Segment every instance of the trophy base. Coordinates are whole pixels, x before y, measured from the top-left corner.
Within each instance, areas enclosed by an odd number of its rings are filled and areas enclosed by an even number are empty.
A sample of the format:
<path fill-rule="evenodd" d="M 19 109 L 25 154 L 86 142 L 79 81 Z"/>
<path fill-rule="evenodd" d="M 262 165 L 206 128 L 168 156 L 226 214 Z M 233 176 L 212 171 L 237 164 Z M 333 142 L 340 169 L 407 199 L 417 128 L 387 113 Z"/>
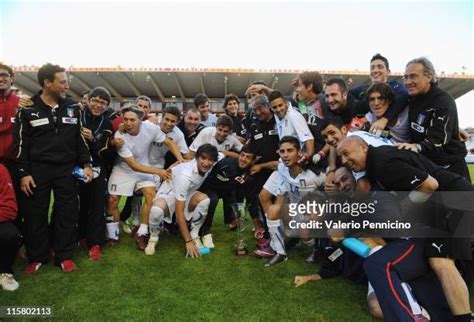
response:
<path fill-rule="evenodd" d="M 237 256 L 244 256 L 248 255 L 248 249 L 244 248 L 242 249 L 236 249 L 234 253 L 236 257 Z"/>

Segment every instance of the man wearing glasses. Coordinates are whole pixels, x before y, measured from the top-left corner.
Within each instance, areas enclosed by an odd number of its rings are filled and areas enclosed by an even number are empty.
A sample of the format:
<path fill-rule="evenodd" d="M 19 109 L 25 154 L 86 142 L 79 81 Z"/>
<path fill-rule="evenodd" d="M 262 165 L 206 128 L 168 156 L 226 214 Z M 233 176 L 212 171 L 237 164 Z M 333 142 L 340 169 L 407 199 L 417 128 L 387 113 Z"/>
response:
<path fill-rule="evenodd" d="M 457 109 L 454 99 L 446 92 L 438 87 L 434 66 L 426 57 L 410 60 L 406 66 L 404 81 L 409 94 L 409 120 L 411 143 L 400 144 L 399 148 L 411 150 L 422 154 L 432 161 L 450 171 L 465 177 L 470 183 L 470 178 L 465 159 L 467 152 L 465 143 L 460 140 Z"/>
<path fill-rule="evenodd" d="M 19 102 L 19 98 L 12 90 L 12 86 L 14 82 L 14 73 L 11 67 L 0 63 L 0 162 L 6 166 L 14 183 L 15 190 L 18 194 L 19 190 L 19 181 L 15 161 L 15 156 L 13 150 L 13 129 L 15 121 L 15 117 Z"/>
<path fill-rule="evenodd" d="M 89 259 L 98 261 L 101 257 L 101 247 L 105 241 L 105 230 L 106 224 L 104 215 L 106 204 L 107 180 L 111 171 L 116 154 L 116 149 L 110 143 L 110 139 L 113 138 L 113 129 L 112 124 L 106 115 L 107 110 L 111 100 L 111 95 L 104 87 L 97 87 L 88 92 L 87 104 L 81 115 L 81 132 L 87 143 L 91 154 L 95 180 L 88 182 L 80 182 L 80 209 L 79 232 L 79 239 L 85 239 L 89 252 Z"/>
<path fill-rule="evenodd" d="M 43 89 L 32 97 L 33 105 L 27 108 L 22 108 L 18 113 L 14 131 L 14 139 L 16 151 L 16 156 L 19 162 L 19 174 L 21 178 L 21 189 L 26 196 L 24 201 L 25 231 L 25 244 L 29 263 L 25 269 L 25 273 L 34 273 L 44 264 L 48 261 L 50 248 L 54 249 L 54 262 L 61 267 L 63 271 L 68 272 L 76 270 L 76 264 L 70 259 L 77 244 L 77 226 L 79 214 L 79 208 L 77 182 L 72 173 L 74 166 L 82 167 L 86 178 L 92 179 L 91 159 L 86 142 L 81 132 L 81 125 L 79 105 L 67 97 L 68 83 L 65 69 L 57 65 L 47 64 L 41 67 L 38 72 L 38 82 Z M 51 190 L 54 192 L 54 214 L 51 225 L 54 231 L 54 240 L 50 246 L 48 223 L 48 214 Z"/>

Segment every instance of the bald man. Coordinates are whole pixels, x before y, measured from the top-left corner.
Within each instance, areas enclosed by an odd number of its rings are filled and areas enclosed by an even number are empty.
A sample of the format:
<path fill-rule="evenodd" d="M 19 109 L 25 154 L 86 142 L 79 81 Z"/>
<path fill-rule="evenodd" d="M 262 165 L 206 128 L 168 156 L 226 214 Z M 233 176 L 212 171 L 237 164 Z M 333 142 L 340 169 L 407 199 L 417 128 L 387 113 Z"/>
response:
<path fill-rule="evenodd" d="M 337 153 L 341 158 L 344 165 L 354 171 L 365 171 L 370 182 L 377 185 L 387 191 L 411 191 L 409 198 L 414 203 L 423 203 L 428 200 L 434 191 L 474 191 L 473 187 L 464 177 L 441 168 L 422 155 L 411 151 L 398 150 L 394 147 L 388 146 L 372 147 L 358 137 L 347 137 L 337 146 Z M 428 258 L 429 264 L 438 277 L 452 313 L 457 321 L 470 321 L 470 313 L 469 292 L 464 280 L 454 263 L 454 259 L 467 260 L 472 260 L 472 254 L 470 248 L 470 243 L 467 239 L 455 238 L 445 238 L 443 239 L 425 239 L 424 255 Z M 449 233 L 453 232 L 454 216 L 446 216 L 446 226 L 438 227 Z M 466 273 L 464 278 L 469 279 Z M 447 208 L 446 214 L 450 213 Z M 469 232 L 471 227 L 469 222 Z M 402 248 L 398 249 L 403 252 Z"/>

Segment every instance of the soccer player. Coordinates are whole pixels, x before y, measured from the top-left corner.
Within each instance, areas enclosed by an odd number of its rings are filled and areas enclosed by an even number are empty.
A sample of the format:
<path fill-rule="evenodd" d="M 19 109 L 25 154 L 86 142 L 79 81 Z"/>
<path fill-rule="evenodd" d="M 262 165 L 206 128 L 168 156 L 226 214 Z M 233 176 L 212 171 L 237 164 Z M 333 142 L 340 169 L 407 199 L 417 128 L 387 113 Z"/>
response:
<path fill-rule="evenodd" d="M 132 238 L 136 238 L 136 233 L 139 227 L 140 218 L 140 211 L 142 204 L 142 194 L 138 193 L 132 196 L 128 197 L 125 204 L 120 213 L 121 219 L 121 224 L 123 231 L 127 233 L 131 233 Z M 142 121 L 149 121 L 155 124 L 158 124 L 158 120 L 155 116 L 150 114 L 151 109 L 152 105 L 152 101 L 150 97 L 143 95 L 139 95 L 135 100 L 135 105 L 144 113 Z M 123 122 L 124 116 L 122 115 L 115 118 L 112 123 L 116 131 Z M 126 221 L 132 214 L 132 227 L 131 229 Z"/>
<path fill-rule="evenodd" d="M 206 127 L 205 125 L 201 123 L 201 116 L 199 112 L 196 108 L 192 107 L 187 110 L 184 117 L 178 125 L 178 128 L 183 132 L 187 146 L 189 147 L 200 132 L 200 131 Z"/>
<path fill-rule="evenodd" d="M 345 138 L 349 136 L 356 136 L 360 137 L 371 146 L 390 145 L 394 145 L 389 139 L 378 136 L 374 134 L 363 131 L 348 132 L 347 128 L 343 123 L 343 122 L 337 119 L 325 119 L 322 128 L 322 135 L 327 143 L 327 144 L 331 146 L 331 150 L 329 156 L 329 164 L 326 181 L 325 190 L 329 192 L 334 191 L 334 172 L 337 166 L 338 161 L 337 156 L 336 149 L 339 143 Z M 363 179 L 365 174 L 363 171 L 359 173 L 353 173 L 356 178 L 358 190 L 365 191 L 371 190 L 370 184 L 367 179 Z"/>
<path fill-rule="evenodd" d="M 314 139 L 303 116 L 293 108 L 289 108 L 288 102 L 280 91 L 272 91 L 268 98 L 271 105 L 272 112 L 276 115 L 277 128 L 280 140 L 286 136 L 293 136 L 299 139 L 302 150 L 311 157 L 314 153 Z"/>
<path fill-rule="evenodd" d="M 387 191 L 411 191 L 408 197 L 414 203 L 425 203 L 434 191 L 474 191 L 472 185 L 464 178 L 448 171 L 436 165 L 426 158 L 417 153 L 409 151 L 398 150 L 394 147 L 386 146 L 374 147 L 370 146 L 359 137 L 348 137 L 337 146 L 337 153 L 341 156 L 343 164 L 353 171 L 365 171 L 370 182 L 376 182 Z M 470 241 L 462 238 L 445 238 L 441 239 L 427 239 L 424 252 L 429 261 L 431 267 L 438 277 L 452 313 L 458 321 L 470 321 L 470 314 L 469 293 L 466 284 L 454 263 L 454 259 L 463 259 L 470 260 L 472 256 Z M 435 227 L 442 229 L 448 233 L 453 232 L 456 228 L 456 220 L 460 219 L 453 213 L 453 209 L 446 209 L 445 217 L 435 223 Z M 467 224 L 464 228 L 471 232 L 472 228 L 468 219 Z"/>
<path fill-rule="evenodd" d="M 323 103 L 323 110 L 326 119 L 331 118 L 338 118 L 346 125 L 350 126 L 352 122 L 364 116 L 368 109 L 362 111 L 360 102 L 349 93 L 346 83 L 342 78 L 331 78 L 326 83 L 324 93 L 325 99 Z"/>
<path fill-rule="evenodd" d="M 322 119 L 324 118 L 323 114 L 323 110 L 320 102 L 319 97 L 323 89 L 323 80 L 320 72 L 308 71 L 299 75 L 298 80 L 298 85 L 296 91 L 299 101 L 298 108 L 302 114 L 307 114 L 314 115 Z"/>
<path fill-rule="evenodd" d="M 238 153 L 243 145 L 232 133 L 233 124 L 232 120 L 229 116 L 225 115 L 221 115 L 218 119 L 215 127 L 208 127 L 202 130 L 193 142 L 189 148 L 192 153 L 194 154 L 200 146 L 206 143 L 209 143 L 213 145 L 222 153 L 226 156 L 230 156 L 238 159 Z"/>
<path fill-rule="evenodd" d="M 153 123 L 157 124 L 157 120 L 155 116 L 148 113 L 151 111 L 152 104 L 152 100 L 149 97 L 144 95 L 141 95 L 136 98 L 134 103 L 138 108 L 142 110 L 144 114 L 143 119 L 143 121 L 148 120 L 152 122 Z M 114 128 L 115 131 L 119 129 L 120 125 L 123 123 L 124 119 L 124 115 L 123 114 L 121 115 L 116 117 L 112 120 L 112 124 Z M 130 103 L 126 102 L 122 107 L 126 107 L 125 106 Z"/>
<path fill-rule="evenodd" d="M 204 126 L 209 127 L 214 127 L 216 126 L 217 118 L 215 114 L 211 113 L 210 114 L 209 102 L 209 98 L 204 94 L 197 94 L 194 99 L 194 103 L 195 107 L 199 110 L 201 117 L 201 122 Z"/>
<path fill-rule="evenodd" d="M 186 155 L 190 152 L 186 144 L 184 135 L 178 127 L 176 127 L 177 122 L 180 116 L 180 110 L 175 106 L 167 106 L 163 111 L 163 116 L 159 125 L 162 132 L 165 133 L 166 137 L 177 145 L 184 158 L 189 159 L 193 158 L 189 155 Z M 153 142 L 153 146 L 150 150 L 149 160 L 151 166 L 161 168 L 165 168 L 165 155 L 169 150 L 168 146 L 163 144 L 164 143 Z"/>
<path fill-rule="evenodd" d="M 267 223 L 271 239 L 270 246 L 275 251 L 275 255 L 265 264 L 265 268 L 287 260 L 287 256 L 284 244 L 280 216 L 280 210 L 286 198 L 291 203 L 297 203 L 306 195 L 321 188 L 324 184 L 324 178 L 322 179 L 310 170 L 305 170 L 298 162 L 301 157 L 301 149 L 299 140 L 292 136 L 285 136 L 280 140 L 279 149 L 280 160 L 283 162 L 278 165 L 278 184 L 276 202 L 268 207 L 267 214 Z"/>
<path fill-rule="evenodd" d="M 190 149 L 192 156 L 201 144 L 209 143 L 216 147 L 218 151 L 224 154 L 224 156 L 229 156 L 236 159 L 239 157 L 239 153 L 243 145 L 232 132 L 233 122 L 231 118 L 227 115 L 221 115 L 218 119 L 215 127 L 208 127 L 202 130 L 191 145 Z M 225 224 L 228 224 L 230 229 L 235 229 L 236 223 L 230 203 L 224 199 L 224 220 Z"/>
<path fill-rule="evenodd" d="M 349 279 L 355 282 L 365 281 L 365 275 L 362 269 L 362 262 L 361 258 L 354 254 L 345 250 L 344 248 L 326 238 L 320 240 L 317 251 L 319 255 L 320 268 L 318 273 L 309 275 L 296 275 L 294 281 L 295 287 L 299 287 L 309 282 L 324 279 L 332 278 L 342 274 Z M 335 172 L 334 184 L 336 192 L 350 199 L 353 199 L 356 191 L 356 181 L 350 170 L 345 167 L 338 167 Z M 367 297 L 368 306 L 370 314 L 376 318 L 383 319 L 383 314 L 372 287 L 368 292 Z"/>
<path fill-rule="evenodd" d="M 169 171 L 162 169 L 151 167 L 149 164 L 149 152 L 153 142 L 164 143 L 178 160 L 183 160 L 178 148 L 174 142 L 167 138 L 158 126 L 150 122 L 141 122 L 144 112 L 135 105 L 123 107 L 122 112 L 124 116 L 124 133 L 117 131 L 114 138 L 124 140 L 124 145 L 117 150 L 120 157 L 118 162 L 114 167 L 108 183 L 109 198 L 108 199 L 107 213 L 109 216 L 107 226 L 108 237 L 112 244 L 118 242 L 119 232 L 118 228 L 120 217 L 118 206 L 121 196 L 131 196 L 136 191 L 141 191 L 145 199 L 141 213 L 141 223 L 137 233 L 137 242 L 139 250 L 144 250 L 146 246 L 146 236 L 148 233 L 148 228 L 149 214 L 156 191 L 156 183 L 153 175 L 157 175 L 164 180 L 169 179 L 171 175 Z"/>
<path fill-rule="evenodd" d="M 240 102 L 237 96 L 233 94 L 229 94 L 225 96 L 223 107 L 225 111 L 226 115 L 230 116 L 233 122 L 233 133 L 239 140 L 243 144 L 245 143 L 246 133 L 246 129 L 242 123 L 242 118 L 239 114 L 239 104 Z"/>
<path fill-rule="evenodd" d="M 216 147 L 210 144 L 203 144 L 196 151 L 195 159 L 191 161 L 179 164 L 172 168 L 172 180 L 163 182 L 153 202 L 150 218 L 150 238 L 144 252 L 148 255 L 154 255 L 160 232 L 164 219 L 171 223 L 171 216 L 176 212 L 176 219 L 186 246 L 186 257 L 199 257 L 200 253 L 198 247 L 199 231 L 206 218 L 210 202 L 209 197 L 205 194 L 197 191 L 208 175 L 218 158 L 218 152 Z M 188 228 L 187 221 L 191 221 L 191 232 Z"/>
<path fill-rule="evenodd" d="M 375 54 L 370 61 L 370 83 L 366 83 L 355 88 L 351 89 L 349 93 L 357 99 L 361 101 L 362 107 L 363 110 L 367 111 L 369 107 L 369 103 L 367 99 L 366 92 L 369 86 L 378 83 L 386 83 L 391 87 L 395 94 L 395 100 L 391 109 L 389 109 L 385 115 L 379 118 L 376 122 L 372 123 L 369 132 L 373 133 L 377 133 L 385 128 L 390 120 L 397 118 L 398 114 L 404 110 L 408 104 L 408 94 L 407 90 L 403 85 L 396 81 L 388 81 L 388 77 L 390 73 L 389 63 L 386 57 L 385 57 L 380 54 Z"/>
<path fill-rule="evenodd" d="M 214 245 L 210 231 L 216 207 L 220 198 L 223 198 L 228 205 L 232 205 L 232 203 L 239 202 L 238 197 L 246 195 L 243 188 L 250 189 L 249 181 L 249 171 L 256 158 L 256 152 L 251 150 L 249 146 L 244 146 L 241 151 L 238 159 L 226 157 L 216 163 L 211 172 L 199 190 L 207 195 L 210 200 L 209 210 L 205 221 L 200 233 L 202 243 L 203 247 L 214 248 Z M 196 238 L 196 243 L 200 246 L 200 240 Z"/>
<path fill-rule="evenodd" d="M 365 119 L 371 124 L 382 118 L 389 109 L 392 108 L 395 101 L 395 95 L 389 85 L 385 83 L 375 83 L 368 88 L 367 93 L 367 98 L 369 102 L 370 111 L 365 115 Z M 402 112 L 388 122 L 386 128 L 382 130 L 382 136 L 390 138 L 392 142 L 396 143 L 409 142 L 410 138 L 408 119 L 408 106 Z"/>

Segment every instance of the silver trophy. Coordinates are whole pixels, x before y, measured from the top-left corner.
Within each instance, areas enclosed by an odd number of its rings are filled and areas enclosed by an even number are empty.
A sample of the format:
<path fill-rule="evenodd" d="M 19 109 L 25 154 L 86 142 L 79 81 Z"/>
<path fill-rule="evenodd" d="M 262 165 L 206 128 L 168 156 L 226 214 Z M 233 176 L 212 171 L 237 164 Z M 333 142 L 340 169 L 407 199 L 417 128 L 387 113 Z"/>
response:
<path fill-rule="evenodd" d="M 235 245 L 235 256 L 243 256 L 248 255 L 248 247 L 245 241 L 244 242 L 244 237 L 243 233 L 245 229 L 245 222 L 247 210 L 244 203 L 232 203 L 232 207 L 234 214 L 236 220 L 238 220 L 237 235 L 237 242 Z"/>

